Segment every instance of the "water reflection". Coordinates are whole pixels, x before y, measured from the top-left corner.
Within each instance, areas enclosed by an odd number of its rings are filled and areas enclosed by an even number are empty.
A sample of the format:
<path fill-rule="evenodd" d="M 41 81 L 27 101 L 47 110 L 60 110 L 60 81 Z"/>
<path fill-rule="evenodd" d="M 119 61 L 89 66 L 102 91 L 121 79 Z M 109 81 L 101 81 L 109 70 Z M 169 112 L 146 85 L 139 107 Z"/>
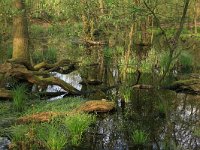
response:
<path fill-rule="evenodd" d="M 111 115 L 107 115 L 100 117 L 95 127 L 90 128 L 84 137 L 84 141 L 82 146 L 87 149 L 100 150 L 102 149 L 107 150 L 119 150 L 138 149 L 137 145 L 133 142 L 131 138 L 131 134 L 134 130 L 138 129 L 142 129 L 148 133 L 149 137 L 148 141 L 145 146 L 139 149 L 164 149 L 192 149 L 197 150 L 200 146 L 200 138 L 194 134 L 194 130 L 199 124 L 200 116 L 199 111 L 200 107 L 200 102 L 198 96 L 192 96 L 181 94 L 177 94 L 173 92 L 167 91 L 140 91 L 139 94 L 133 93 L 133 98 L 131 102 L 127 104 L 124 111 L 119 107 L 117 112 Z M 158 102 L 163 101 L 165 105 L 167 105 L 165 109 L 166 117 L 162 117 L 158 108 Z"/>
<path fill-rule="evenodd" d="M 183 94 L 177 94 L 173 92 L 164 90 L 160 91 L 154 89 L 148 90 L 131 90 L 129 100 L 125 105 L 121 105 L 121 95 L 123 91 L 119 91 L 123 88 L 117 88 L 106 93 L 118 103 L 117 113 L 100 116 L 95 126 L 90 128 L 83 138 L 84 140 L 80 148 L 74 148 L 77 149 L 108 150 L 119 150 L 142 149 L 152 149 L 156 150 L 159 149 L 163 150 L 168 149 L 198 149 L 200 145 L 200 138 L 194 134 L 195 129 L 200 125 L 200 96 L 194 96 Z M 69 83 L 80 91 L 82 89 L 82 85 L 78 83 L 82 81 L 81 73 L 75 72 L 69 75 L 55 74 L 54 75 Z M 131 137 L 133 131 L 140 130 L 145 131 L 148 135 L 148 142 L 141 147 L 134 143 Z M 112 85 L 118 82 L 108 78 L 114 78 L 117 73 L 116 69 L 108 68 L 107 70 L 107 81 L 106 85 Z M 96 88 L 100 86 L 87 85 L 87 88 Z M 53 90 L 58 91 L 63 90 L 54 86 Z M 48 90 L 52 92 L 52 87 L 48 87 Z M 88 72 L 86 78 L 91 77 Z M 104 79 L 106 74 L 105 73 L 102 79 Z"/>
<path fill-rule="evenodd" d="M 56 72 L 52 72 L 53 76 L 57 77 L 62 80 L 68 83 L 77 89 L 80 90 L 82 89 L 82 85 L 80 84 L 79 84 L 82 80 L 82 79 L 79 73 L 77 72 L 73 72 L 69 74 L 61 74 Z M 46 91 L 49 92 L 56 92 L 60 91 L 59 92 L 63 91 L 66 92 L 65 90 L 60 87 L 56 85 L 50 85 L 48 86 Z M 48 99 L 51 101 L 51 100 L 55 100 L 57 99 L 64 98 L 62 97 L 66 94 L 62 95 Z"/>

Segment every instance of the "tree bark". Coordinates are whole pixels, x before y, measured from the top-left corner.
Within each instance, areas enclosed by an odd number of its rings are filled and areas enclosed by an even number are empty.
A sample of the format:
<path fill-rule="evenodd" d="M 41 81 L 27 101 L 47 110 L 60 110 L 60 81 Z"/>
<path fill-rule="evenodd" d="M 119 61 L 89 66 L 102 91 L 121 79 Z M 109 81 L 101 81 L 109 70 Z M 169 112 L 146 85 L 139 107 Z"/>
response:
<path fill-rule="evenodd" d="M 29 64 L 31 64 L 30 57 L 29 46 L 28 25 L 26 15 L 25 4 L 24 0 L 13 0 L 13 3 L 16 10 L 15 15 L 13 19 L 13 50 L 12 59 L 15 60 L 19 60 Z"/>

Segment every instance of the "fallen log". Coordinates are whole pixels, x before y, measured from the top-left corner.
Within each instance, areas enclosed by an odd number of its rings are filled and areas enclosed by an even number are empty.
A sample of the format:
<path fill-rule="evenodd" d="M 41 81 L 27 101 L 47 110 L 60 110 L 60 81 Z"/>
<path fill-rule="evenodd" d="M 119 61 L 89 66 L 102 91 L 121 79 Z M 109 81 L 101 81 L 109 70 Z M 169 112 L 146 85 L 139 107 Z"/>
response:
<path fill-rule="evenodd" d="M 57 92 L 37 92 L 36 94 L 43 98 L 50 98 L 60 96 L 66 94 L 66 92 L 59 91 Z"/>
<path fill-rule="evenodd" d="M 53 72 L 58 72 L 63 74 L 67 74 L 72 72 L 78 69 L 79 68 L 78 63 L 80 62 L 73 62 L 69 60 L 65 59 L 67 60 L 62 60 L 54 64 L 49 64 L 46 62 L 42 62 L 38 64 L 37 63 L 34 67 L 34 70 L 38 71 L 41 70 L 48 72 L 46 73 Z"/>
<path fill-rule="evenodd" d="M 9 90 L 3 89 L 5 88 L 0 88 L 0 98 L 3 99 L 12 99 L 12 92 Z"/>
<path fill-rule="evenodd" d="M 153 85 L 139 84 L 135 84 L 137 85 L 133 85 L 132 88 L 137 89 L 153 89 L 155 87 Z"/>
<path fill-rule="evenodd" d="M 189 79 L 176 81 L 171 84 L 171 85 L 163 87 L 165 89 L 167 89 L 175 91 L 178 93 L 185 93 L 199 95 L 200 93 L 200 79 L 196 79 L 192 78 L 194 79 Z"/>
<path fill-rule="evenodd" d="M 93 100 L 87 101 L 81 105 L 81 106 L 74 110 L 78 112 L 93 113 L 91 112 L 100 113 L 109 112 L 115 109 L 115 107 L 116 107 L 114 102 L 103 99 L 101 100 Z"/>
<path fill-rule="evenodd" d="M 20 64 L 17 64 L 7 63 L 5 64 L 0 64 L 0 69 L 1 67 L 0 73 L 5 74 L 5 77 L 14 77 L 14 78 L 26 80 L 31 83 L 43 86 L 50 85 L 57 85 L 59 86 L 69 93 L 74 94 L 78 94 L 81 92 L 79 91 L 71 85 L 60 79 L 59 78 L 50 76 L 51 77 L 44 77 L 37 74 L 43 74 L 43 72 L 37 71 L 31 71 L 29 70 L 24 66 Z"/>
<path fill-rule="evenodd" d="M 106 45 L 106 42 L 104 41 L 97 41 L 87 40 L 85 39 L 84 41 L 86 45 Z"/>
<path fill-rule="evenodd" d="M 52 112 L 54 111 L 41 112 L 25 116 L 21 117 L 16 120 L 16 123 L 21 124 L 34 122 L 37 123 L 46 122 L 50 122 L 53 118 L 61 116 L 65 116 L 72 115 L 80 113 L 103 113 L 113 111 L 116 107 L 115 103 L 111 101 L 105 100 L 89 100 L 80 105 L 79 107 L 72 110 L 68 112 Z"/>

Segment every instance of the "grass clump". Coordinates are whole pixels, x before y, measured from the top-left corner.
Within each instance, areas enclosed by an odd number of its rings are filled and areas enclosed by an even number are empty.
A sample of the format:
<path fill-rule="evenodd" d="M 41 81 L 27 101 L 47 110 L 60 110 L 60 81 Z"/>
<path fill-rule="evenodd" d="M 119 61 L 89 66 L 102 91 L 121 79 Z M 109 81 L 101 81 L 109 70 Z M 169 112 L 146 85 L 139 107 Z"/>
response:
<path fill-rule="evenodd" d="M 45 61 L 49 63 L 55 63 L 57 60 L 57 49 L 53 48 L 50 48 L 44 51 L 41 51 L 37 50 L 39 51 L 34 51 L 33 55 L 33 59 L 34 63 L 39 63 L 43 61 Z"/>
<path fill-rule="evenodd" d="M 67 117 L 66 118 L 64 121 L 65 126 L 66 124 L 67 129 L 69 132 L 72 145 L 75 145 L 76 146 L 80 144 L 82 136 L 84 131 L 86 131 L 90 124 L 94 123 L 95 121 L 95 117 L 91 115 L 87 114 L 74 114 L 76 115 L 72 115 Z"/>
<path fill-rule="evenodd" d="M 62 129 L 59 124 L 55 123 L 51 123 L 53 124 L 43 124 L 38 130 L 37 138 L 38 138 L 41 143 L 43 143 L 44 147 L 46 147 L 51 150 L 61 150 L 67 143 L 67 133 L 63 130 Z"/>
<path fill-rule="evenodd" d="M 126 101 L 124 102 L 129 102 L 131 100 L 131 96 L 133 92 L 133 91 L 131 87 L 121 87 L 120 91 L 121 89 L 122 98 Z"/>
<path fill-rule="evenodd" d="M 18 149 L 26 149 L 28 148 L 28 144 L 26 144 L 30 142 L 30 138 L 28 137 L 30 132 L 30 129 L 28 125 L 16 125 L 11 127 L 10 126 L 9 132 L 10 130 L 10 137 L 12 140 L 12 145 L 11 143 L 10 147 Z"/>
<path fill-rule="evenodd" d="M 34 104 L 32 104 L 32 108 L 24 111 L 22 116 L 30 114 L 36 114 L 40 112 L 48 112 L 52 111 L 53 112 L 64 113 L 68 113 L 71 115 L 65 116 L 67 115 L 57 116 L 48 122 L 43 123 L 37 122 L 32 121 L 24 125 L 15 125 L 11 127 L 7 128 L 6 135 L 8 135 L 12 141 L 11 148 L 18 149 L 41 149 L 60 150 L 72 145 L 75 146 L 79 145 L 81 143 L 81 139 L 83 134 L 87 129 L 91 123 L 95 122 L 95 118 L 93 115 L 85 114 L 81 114 L 73 110 L 77 107 L 85 100 L 81 98 L 67 98 L 55 101 L 41 102 L 38 105 L 38 101 Z M 9 111 L 10 106 L 6 106 L 2 109 L 2 113 Z"/>
<path fill-rule="evenodd" d="M 20 112 L 24 110 L 27 98 L 28 98 L 27 95 L 27 90 L 26 86 L 22 84 L 23 85 L 19 85 L 15 87 L 12 91 L 13 97 L 13 106 L 16 111 Z"/>
<path fill-rule="evenodd" d="M 136 129 L 138 130 L 133 131 L 131 137 L 133 141 L 136 145 L 145 145 L 148 139 L 148 135 L 145 131 L 141 130 Z"/>
<path fill-rule="evenodd" d="M 32 104 L 32 109 L 28 109 L 24 114 L 25 115 L 30 115 L 35 113 L 46 112 L 52 111 L 55 112 L 64 112 L 71 111 L 71 110 L 76 108 L 77 107 L 86 100 L 82 99 L 84 98 L 79 98 L 69 97 L 67 98 L 61 99 L 54 101 L 47 101 L 49 102 L 43 101 L 36 101 L 36 102 Z"/>

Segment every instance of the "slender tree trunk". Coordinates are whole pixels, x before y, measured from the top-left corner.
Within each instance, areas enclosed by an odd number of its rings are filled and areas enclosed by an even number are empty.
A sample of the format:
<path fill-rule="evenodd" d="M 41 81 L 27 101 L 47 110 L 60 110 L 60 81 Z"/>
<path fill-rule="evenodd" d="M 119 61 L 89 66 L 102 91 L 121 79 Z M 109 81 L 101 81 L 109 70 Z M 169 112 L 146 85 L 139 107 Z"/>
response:
<path fill-rule="evenodd" d="M 134 22 L 131 26 L 129 34 L 129 42 L 127 51 L 125 53 L 125 57 L 124 62 L 125 60 L 125 66 L 123 74 L 123 79 L 126 79 L 126 75 L 128 70 L 129 62 L 131 52 L 133 40 L 134 32 Z"/>
<path fill-rule="evenodd" d="M 197 23 L 198 15 L 198 11 L 197 0 L 195 0 L 194 4 L 195 2 L 194 7 L 194 33 L 197 34 Z"/>
<path fill-rule="evenodd" d="M 25 4 L 24 0 L 13 0 L 14 6 L 16 10 L 16 13 L 13 19 L 13 52 L 12 59 L 15 60 L 22 62 L 27 62 L 25 63 L 31 64 L 30 57 L 29 46 L 28 29 L 27 19 L 26 17 Z"/>
<path fill-rule="evenodd" d="M 99 0 L 99 6 L 101 14 L 101 15 L 104 14 L 104 5 L 103 0 Z"/>

